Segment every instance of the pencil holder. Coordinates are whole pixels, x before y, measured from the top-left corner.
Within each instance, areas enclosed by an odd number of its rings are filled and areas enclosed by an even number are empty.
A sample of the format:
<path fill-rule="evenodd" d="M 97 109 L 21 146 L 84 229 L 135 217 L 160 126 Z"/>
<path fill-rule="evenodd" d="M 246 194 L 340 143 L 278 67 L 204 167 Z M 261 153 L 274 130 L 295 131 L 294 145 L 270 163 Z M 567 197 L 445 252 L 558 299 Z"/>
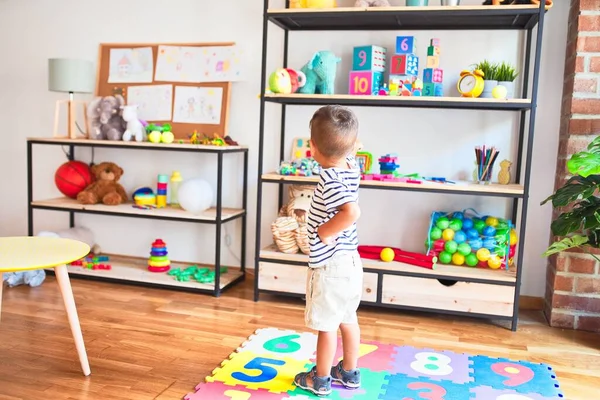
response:
<path fill-rule="evenodd" d="M 477 181 L 480 184 L 491 184 L 492 177 L 493 165 L 490 165 L 487 171 L 479 172 Z"/>

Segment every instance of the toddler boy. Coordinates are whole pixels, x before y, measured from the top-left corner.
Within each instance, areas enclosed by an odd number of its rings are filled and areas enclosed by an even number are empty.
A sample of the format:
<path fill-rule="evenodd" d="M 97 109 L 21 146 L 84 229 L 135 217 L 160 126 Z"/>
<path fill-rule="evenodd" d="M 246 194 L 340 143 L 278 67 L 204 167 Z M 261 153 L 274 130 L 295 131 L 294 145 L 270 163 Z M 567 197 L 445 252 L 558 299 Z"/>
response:
<path fill-rule="evenodd" d="M 313 116 L 310 123 L 311 137 L 310 144 L 313 157 L 322 167 L 319 182 L 315 190 L 308 216 L 308 231 L 310 248 L 305 317 L 307 326 L 318 331 L 316 366 L 309 372 L 298 373 L 294 381 L 295 385 L 320 396 L 330 395 L 332 381 L 353 389 L 360 388 L 360 372 L 357 367 L 360 338 L 360 331 L 356 312 L 361 299 L 363 275 L 362 263 L 357 251 L 358 242 L 356 224 L 360 214 L 358 203 L 358 191 L 360 180 L 360 171 L 357 167 L 354 158 L 357 148 L 358 121 L 354 113 L 347 108 L 333 105 L 320 108 Z M 337 329 L 341 329 L 343 348 L 343 361 L 332 367 L 337 345 Z"/>

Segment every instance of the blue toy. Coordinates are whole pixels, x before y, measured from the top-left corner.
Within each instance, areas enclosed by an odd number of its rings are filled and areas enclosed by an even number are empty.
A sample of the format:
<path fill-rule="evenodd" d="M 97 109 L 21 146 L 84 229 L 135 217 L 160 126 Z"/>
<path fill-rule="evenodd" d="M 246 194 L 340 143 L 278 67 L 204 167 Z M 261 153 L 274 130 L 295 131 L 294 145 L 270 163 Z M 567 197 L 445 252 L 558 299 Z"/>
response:
<path fill-rule="evenodd" d="M 45 279 L 46 275 L 44 269 L 40 270 L 28 271 L 17 272 L 3 273 L 3 280 L 6 281 L 9 287 L 14 287 L 20 285 L 26 284 L 32 287 L 36 287 L 41 285 Z"/>
<path fill-rule="evenodd" d="M 320 51 L 315 53 L 309 62 L 300 69 L 306 75 L 306 82 L 304 86 L 299 89 L 298 93 L 307 94 L 334 94 L 334 85 L 337 72 L 337 64 L 341 62 L 341 58 L 335 56 L 334 52 L 328 51 Z"/>
<path fill-rule="evenodd" d="M 416 41 L 414 36 L 398 36 L 396 40 L 396 54 L 412 54 L 416 53 Z"/>

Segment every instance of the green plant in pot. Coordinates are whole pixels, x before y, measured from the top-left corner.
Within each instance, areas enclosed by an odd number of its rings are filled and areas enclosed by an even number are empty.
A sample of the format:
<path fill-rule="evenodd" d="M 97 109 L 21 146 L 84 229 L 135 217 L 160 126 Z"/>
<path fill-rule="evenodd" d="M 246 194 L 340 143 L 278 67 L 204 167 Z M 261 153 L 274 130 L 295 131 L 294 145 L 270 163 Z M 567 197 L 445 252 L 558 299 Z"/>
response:
<path fill-rule="evenodd" d="M 503 62 L 497 66 L 496 74 L 496 78 L 498 82 L 498 85 L 504 86 L 507 90 L 507 98 L 509 99 L 514 98 L 515 83 L 518 73 L 514 67 L 506 62 Z"/>
<path fill-rule="evenodd" d="M 484 89 L 480 97 L 485 98 L 492 98 L 492 92 L 494 88 L 498 85 L 497 74 L 498 65 L 487 60 L 484 60 L 476 65 L 476 69 L 481 70 L 484 74 Z"/>
<path fill-rule="evenodd" d="M 600 135 L 591 142 L 586 151 L 574 154 L 567 163 L 567 168 L 573 176 L 560 188 L 556 192 L 541 203 L 542 205 L 552 200 L 553 208 L 558 209 L 560 213 L 551 225 L 551 229 L 556 239 L 544 253 L 544 257 L 574 248 L 580 248 L 589 253 L 590 248 L 600 248 L 600 183 Z M 599 257 L 593 254 L 591 255 L 599 261 Z"/>

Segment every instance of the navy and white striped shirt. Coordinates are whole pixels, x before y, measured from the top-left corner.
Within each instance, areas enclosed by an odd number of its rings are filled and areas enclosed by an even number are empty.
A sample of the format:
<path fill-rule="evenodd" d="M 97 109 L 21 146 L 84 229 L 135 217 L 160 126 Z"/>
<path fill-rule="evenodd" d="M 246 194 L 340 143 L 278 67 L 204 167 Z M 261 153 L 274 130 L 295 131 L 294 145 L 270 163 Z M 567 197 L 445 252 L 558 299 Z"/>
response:
<path fill-rule="evenodd" d="M 320 179 L 313 196 L 308 216 L 308 235 L 310 248 L 309 261 L 309 267 L 321 267 L 335 254 L 339 252 L 351 252 L 357 250 L 358 242 L 356 223 L 341 233 L 334 243 L 326 246 L 320 239 L 317 233 L 318 227 L 328 221 L 338 213 L 338 208 L 347 203 L 354 202 L 358 203 L 358 190 L 360 182 L 360 171 L 356 164 L 354 157 L 347 157 L 348 169 L 330 168 L 321 170 Z"/>

